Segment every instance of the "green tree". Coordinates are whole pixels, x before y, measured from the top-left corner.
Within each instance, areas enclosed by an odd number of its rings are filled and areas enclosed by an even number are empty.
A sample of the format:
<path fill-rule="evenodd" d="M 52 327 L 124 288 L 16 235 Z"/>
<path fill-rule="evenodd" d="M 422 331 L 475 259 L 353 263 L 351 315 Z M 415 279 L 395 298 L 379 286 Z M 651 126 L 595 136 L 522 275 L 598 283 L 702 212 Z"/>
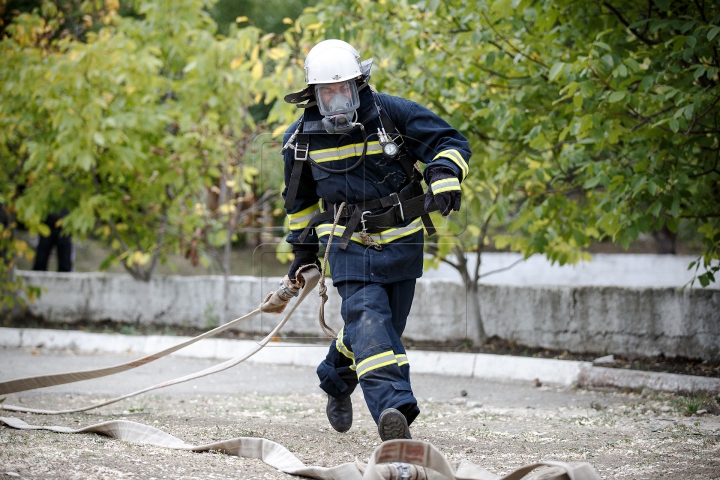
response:
<path fill-rule="evenodd" d="M 106 240 L 113 252 L 103 265 L 120 261 L 135 278 L 149 281 L 156 267 L 170 252 L 187 251 L 191 256 L 199 241 L 218 248 L 232 240 L 237 225 L 232 216 L 240 197 L 244 196 L 255 170 L 244 168 L 249 150 L 259 128 L 249 111 L 254 105 L 265 102 L 271 105 L 281 92 L 287 76 L 277 65 L 289 60 L 289 49 L 276 47 L 283 38 L 264 34 L 254 27 L 231 28 L 227 36 L 216 36 L 216 26 L 205 9 L 212 4 L 198 0 L 178 2 L 162 1 L 139 2 L 134 16 L 120 17 L 114 9 L 107 10 L 98 33 L 87 31 L 85 43 L 71 37 L 56 38 L 60 15 L 54 5 L 47 2 L 40 13 L 18 15 L 1 44 L 6 61 L 0 69 L 3 132 L 0 143 L 8 168 L 3 173 L 17 172 L 17 176 L 4 182 L 3 204 L 34 233 L 43 230 L 42 220 L 50 211 L 67 206 L 71 212 L 63 221 L 63 230 L 77 237 L 96 235 Z M 208 215 L 208 196 L 214 187 L 225 191 L 219 202 Z M 270 107 L 270 122 L 283 121 L 283 107 Z"/>
<path fill-rule="evenodd" d="M 230 27 L 238 17 L 246 17 L 248 22 L 265 32 L 280 34 L 286 29 L 286 19 L 295 19 L 301 14 L 304 8 L 316 4 L 315 0 L 219 0 L 210 10 L 213 19 L 217 22 L 219 31 L 224 34 L 228 32 Z"/>
<path fill-rule="evenodd" d="M 439 261 L 452 252 L 470 293 L 477 291 L 480 270 L 468 271 L 467 251 L 480 253 L 487 242 L 529 255 L 539 253 L 561 264 L 580 260 L 590 242 L 607 238 L 626 247 L 641 234 L 687 225 L 703 235 L 705 251 L 694 265 L 702 286 L 714 280 L 720 248 L 720 182 L 718 133 L 720 6 L 710 2 L 633 1 L 620 4 L 559 1 L 500 0 L 479 4 L 450 0 L 380 2 L 332 0 L 305 14 L 322 23 L 321 36 L 343 38 L 376 59 L 375 82 L 381 90 L 411 98 L 438 112 L 468 136 L 474 152 L 470 174 L 463 187 L 465 212 L 456 216 L 448 231 L 454 238 L 442 238 L 429 247 Z M 476 324 L 475 340 L 482 340 L 482 320 L 477 309 Z"/>
<path fill-rule="evenodd" d="M 0 42 L 0 50 L 3 60 L 0 66 L 0 177 L 0 233 L 0 309 L 14 306 L 18 303 L 23 304 L 23 296 L 31 300 L 40 293 L 38 289 L 24 284 L 15 274 L 18 258 L 32 259 L 33 253 L 26 242 L 17 238 L 18 220 L 17 201 L 23 196 L 27 186 L 37 179 L 29 171 L 29 143 L 43 136 L 42 121 L 39 116 L 38 102 L 33 99 L 29 85 L 39 85 L 43 80 L 44 67 L 54 61 L 54 53 L 49 47 L 51 32 L 58 26 L 56 21 L 47 22 L 38 16 L 25 14 L 18 17 L 16 23 L 7 28 L 14 35 L 11 40 L 5 39 Z M 24 219 L 24 226 L 33 234 L 49 234 L 48 227 L 34 218 Z"/>

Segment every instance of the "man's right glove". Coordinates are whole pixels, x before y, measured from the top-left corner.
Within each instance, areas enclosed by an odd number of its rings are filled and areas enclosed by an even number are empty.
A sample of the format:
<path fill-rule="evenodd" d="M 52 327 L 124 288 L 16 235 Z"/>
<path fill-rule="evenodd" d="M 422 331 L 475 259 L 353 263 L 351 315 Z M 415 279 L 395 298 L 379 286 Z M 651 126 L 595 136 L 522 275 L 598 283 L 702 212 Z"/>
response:
<path fill-rule="evenodd" d="M 444 216 L 448 216 L 451 210 L 459 211 L 461 203 L 461 193 L 460 184 L 455 173 L 449 169 L 441 167 L 435 167 L 425 173 L 426 182 L 429 186 L 424 205 L 426 212 L 434 200 L 440 213 Z"/>
<path fill-rule="evenodd" d="M 296 279 L 296 272 L 301 266 L 315 263 L 321 270 L 320 260 L 316 257 L 320 247 L 316 244 L 292 244 L 292 251 L 295 257 L 289 268 L 288 274 L 288 278 L 294 282 Z"/>

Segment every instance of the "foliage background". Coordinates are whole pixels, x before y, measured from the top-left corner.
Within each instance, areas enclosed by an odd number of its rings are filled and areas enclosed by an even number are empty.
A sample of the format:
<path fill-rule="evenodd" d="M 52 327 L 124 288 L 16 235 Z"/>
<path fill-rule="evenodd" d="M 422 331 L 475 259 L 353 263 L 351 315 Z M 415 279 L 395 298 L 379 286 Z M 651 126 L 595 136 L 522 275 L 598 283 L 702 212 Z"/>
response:
<path fill-rule="evenodd" d="M 302 86 L 302 62 L 311 45 L 324 38 L 343 38 L 375 58 L 373 83 L 379 90 L 412 99 L 438 112 L 469 138 L 473 151 L 471 173 L 463 185 L 463 209 L 428 246 L 428 267 L 445 260 L 461 271 L 469 292 L 477 293 L 483 250 L 508 248 L 526 255 L 541 254 L 562 265 L 586 258 L 591 244 L 605 240 L 627 247 L 645 234 L 668 240 L 666 250 L 672 253 L 678 233 L 702 239 L 702 254 L 693 265 L 703 286 L 715 280 L 720 244 L 720 183 L 718 131 L 720 8 L 713 2 L 652 0 L 617 3 L 507 0 L 470 4 L 456 0 L 392 1 L 332 0 L 312 6 L 300 1 L 141 1 L 121 4 L 111 0 L 102 2 L 2 2 L 0 153 L 3 162 L 1 200 L 9 219 L 1 234 L 4 299 L 20 285 L 11 273 L 18 259 L 33 252 L 15 233 L 22 226 L 32 234 L 48 232 L 42 220 L 48 212 L 64 207 L 71 211 L 62 227 L 77 237 L 102 239 L 111 251 L 103 267 L 119 262 L 136 278 L 147 281 L 169 254 L 183 254 L 195 263 L 215 261 L 228 275 L 231 244 L 280 232 L 284 219 L 277 197 L 282 181 L 270 158 L 278 136 L 296 117 L 295 109 L 278 99 Z M 478 305 L 476 339 L 484 336 Z M 468 259 L 472 252 L 480 259 L 474 267 Z"/>

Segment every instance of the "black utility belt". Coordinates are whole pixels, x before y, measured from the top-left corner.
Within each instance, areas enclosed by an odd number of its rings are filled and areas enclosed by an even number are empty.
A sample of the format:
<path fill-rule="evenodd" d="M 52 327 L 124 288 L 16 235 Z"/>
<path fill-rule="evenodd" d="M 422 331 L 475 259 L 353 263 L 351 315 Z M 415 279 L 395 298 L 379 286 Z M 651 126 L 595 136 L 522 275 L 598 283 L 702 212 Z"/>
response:
<path fill-rule="evenodd" d="M 376 211 L 372 212 L 360 205 L 349 205 L 344 207 L 340 217 L 343 225 L 347 227 L 350 220 L 359 215 L 359 222 L 352 231 L 363 231 L 370 234 L 381 232 L 418 217 L 423 214 L 428 213 L 424 209 L 425 195 L 418 196 L 402 201 L 397 198 L 397 194 L 393 194 L 389 197 L 395 197 L 396 202 L 388 208 L 383 211 Z M 338 205 L 333 205 L 334 208 L 327 212 L 337 214 L 337 210 Z M 332 223 L 334 215 L 328 220 Z"/>
<path fill-rule="evenodd" d="M 340 213 L 338 224 L 343 225 L 345 229 L 339 243 L 342 250 L 347 247 L 353 232 L 363 232 L 369 234 L 376 234 L 418 217 L 422 217 L 424 225 L 429 235 L 435 234 L 435 230 L 429 217 L 428 213 L 438 209 L 433 201 L 428 210 L 424 209 L 426 194 L 412 196 L 412 189 L 404 189 L 403 191 L 378 199 L 357 204 L 345 205 Z M 339 205 L 322 203 L 326 211 L 315 215 L 301 234 L 299 238 L 300 242 L 304 241 L 311 229 L 322 223 L 333 223 L 338 214 Z M 385 211 L 376 211 L 385 207 Z"/>

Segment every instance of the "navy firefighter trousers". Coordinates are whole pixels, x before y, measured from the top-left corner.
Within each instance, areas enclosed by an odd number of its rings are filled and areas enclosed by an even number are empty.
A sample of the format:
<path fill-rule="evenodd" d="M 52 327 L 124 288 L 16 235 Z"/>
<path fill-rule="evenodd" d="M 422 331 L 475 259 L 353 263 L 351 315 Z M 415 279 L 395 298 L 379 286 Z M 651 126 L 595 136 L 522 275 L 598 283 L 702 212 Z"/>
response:
<path fill-rule="evenodd" d="M 400 340 L 404 330 L 414 295 L 416 279 L 409 279 L 391 283 L 372 283 L 353 280 L 338 282 L 336 286 L 342 299 L 341 313 L 345 324 L 332 343 L 325 359 L 316 370 L 321 382 L 320 387 L 331 396 L 340 399 L 348 398 L 360 382 L 368 408 L 377 424 L 381 413 L 388 408 L 395 408 L 404 414 L 410 425 L 420 412 L 410 386 L 409 367 L 405 350 Z"/>

